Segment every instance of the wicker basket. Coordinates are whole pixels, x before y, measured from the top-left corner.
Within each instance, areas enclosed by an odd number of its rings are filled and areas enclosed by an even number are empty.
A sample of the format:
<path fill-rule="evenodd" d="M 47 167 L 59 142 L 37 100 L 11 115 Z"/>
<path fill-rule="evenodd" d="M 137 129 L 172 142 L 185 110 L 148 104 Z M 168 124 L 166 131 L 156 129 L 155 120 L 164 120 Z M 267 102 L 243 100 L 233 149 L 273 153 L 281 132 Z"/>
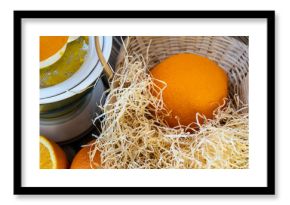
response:
<path fill-rule="evenodd" d="M 230 81 L 229 88 L 231 98 L 235 93 L 239 94 L 240 99 L 245 103 L 248 103 L 248 46 L 233 37 L 213 36 L 177 36 L 179 37 L 171 36 L 136 36 L 132 37 L 128 37 L 125 41 L 126 49 L 122 47 L 119 54 L 116 65 L 116 70 L 122 66 L 126 52 L 130 55 L 134 53 L 142 54 L 145 58 L 148 54 L 149 66 L 152 67 L 171 55 L 179 53 L 194 53 L 208 58 L 214 61 L 227 72 Z"/>

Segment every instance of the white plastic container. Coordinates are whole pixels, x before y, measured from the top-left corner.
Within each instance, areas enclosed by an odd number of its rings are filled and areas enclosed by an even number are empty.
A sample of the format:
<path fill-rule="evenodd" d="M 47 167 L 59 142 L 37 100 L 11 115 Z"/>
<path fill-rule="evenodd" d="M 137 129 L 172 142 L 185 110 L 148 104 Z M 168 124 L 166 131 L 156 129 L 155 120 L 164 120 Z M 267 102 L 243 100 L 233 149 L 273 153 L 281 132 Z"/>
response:
<path fill-rule="evenodd" d="M 104 84 L 99 80 L 94 89 L 89 89 L 89 87 L 93 85 L 100 76 L 103 70 L 103 67 L 98 57 L 96 50 L 95 37 L 90 35 L 89 40 L 89 47 L 87 56 L 85 61 L 77 72 L 73 74 L 70 78 L 56 85 L 40 89 L 40 134 L 49 138 L 56 142 L 67 142 L 82 135 L 84 133 L 92 126 L 92 114 L 95 113 L 96 108 L 96 104 L 100 103 L 100 99 L 105 89 Z M 103 55 L 106 61 L 109 59 L 112 48 L 112 37 L 108 36 L 99 36 L 99 41 Z"/>

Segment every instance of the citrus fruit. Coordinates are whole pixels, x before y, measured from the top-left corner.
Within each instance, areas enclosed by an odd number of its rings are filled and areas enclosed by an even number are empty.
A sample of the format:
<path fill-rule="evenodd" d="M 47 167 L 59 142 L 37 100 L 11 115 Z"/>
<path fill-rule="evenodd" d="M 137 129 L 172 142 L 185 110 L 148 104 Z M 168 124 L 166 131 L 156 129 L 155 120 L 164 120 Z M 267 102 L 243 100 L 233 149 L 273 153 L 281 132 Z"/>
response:
<path fill-rule="evenodd" d="M 68 164 L 67 158 L 64 152 L 59 145 L 58 145 L 54 142 L 43 136 L 40 136 L 40 169 L 63 169 L 67 168 Z"/>
<path fill-rule="evenodd" d="M 163 100 L 166 107 L 171 114 L 170 116 L 165 118 L 169 126 L 172 127 L 179 125 L 179 123 L 186 126 L 196 121 L 196 113 L 200 113 L 208 118 L 213 118 L 213 111 L 218 107 L 224 103 L 224 99 L 228 96 L 228 78 L 226 72 L 214 62 L 205 57 L 194 54 L 183 53 L 179 54 L 173 55 L 161 62 L 150 70 L 152 77 L 164 81 L 167 85 L 163 93 Z M 161 87 L 165 86 L 157 81 L 156 84 Z"/>
<path fill-rule="evenodd" d="M 101 168 L 101 163 L 100 152 L 98 151 L 95 153 L 93 161 L 90 164 L 90 152 L 93 151 L 92 146 L 91 144 L 80 149 L 75 156 L 71 164 L 71 169 L 94 169 Z"/>
<path fill-rule="evenodd" d="M 67 43 L 69 36 L 40 36 L 40 61 L 46 60 L 47 59 L 55 54 L 64 47 Z"/>

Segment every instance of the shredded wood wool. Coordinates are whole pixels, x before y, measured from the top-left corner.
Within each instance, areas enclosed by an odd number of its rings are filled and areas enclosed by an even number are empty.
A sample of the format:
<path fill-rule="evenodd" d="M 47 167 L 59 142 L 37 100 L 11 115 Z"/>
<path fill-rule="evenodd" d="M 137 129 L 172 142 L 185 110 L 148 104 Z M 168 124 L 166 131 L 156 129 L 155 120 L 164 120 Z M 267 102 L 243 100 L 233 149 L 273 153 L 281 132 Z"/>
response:
<path fill-rule="evenodd" d="M 249 152 L 248 139 L 249 130 L 248 125 L 248 106 L 242 103 L 237 95 L 232 98 L 228 99 L 224 105 L 215 110 L 213 119 L 206 119 L 202 116 L 193 116 L 193 121 L 202 117 L 205 123 L 197 123 L 197 129 L 180 125 L 173 128 L 168 127 L 164 120 L 164 116 L 169 115 L 162 100 L 162 92 L 166 88 L 166 84 L 161 88 L 155 85 L 156 80 L 149 73 L 148 61 L 144 59 L 141 55 L 134 54 L 134 56 L 127 55 L 123 64 L 115 73 L 110 88 L 107 92 L 106 102 L 101 108 L 103 113 L 94 119 L 94 123 L 100 121 L 102 131 L 95 141 L 92 145 L 92 152 L 90 152 L 90 158 L 91 160 L 98 149 L 101 153 L 102 168 L 133 169 L 133 168 L 152 169 L 166 168 L 205 169 L 243 169 L 248 168 L 248 156 Z M 156 96 L 152 91 L 159 94 Z"/>

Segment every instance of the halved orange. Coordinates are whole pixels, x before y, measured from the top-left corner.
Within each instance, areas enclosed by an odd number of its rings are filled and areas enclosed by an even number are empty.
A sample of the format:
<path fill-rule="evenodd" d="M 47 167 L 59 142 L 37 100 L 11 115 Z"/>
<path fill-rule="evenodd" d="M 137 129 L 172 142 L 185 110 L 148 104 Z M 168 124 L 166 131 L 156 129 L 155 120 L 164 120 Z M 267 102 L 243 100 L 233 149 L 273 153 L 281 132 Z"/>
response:
<path fill-rule="evenodd" d="M 40 36 L 40 61 L 41 61 L 45 60 L 52 56 L 60 50 L 61 50 L 62 47 L 66 45 L 69 38 L 69 36 Z"/>
<path fill-rule="evenodd" d="M 45 68 L 53 64 L 59 60 L 62 57 L 65 52 L 67 45 L 69 37 L 70 36 L 40 36 L 40 69 Z"/>
<path fill-rule="evenodd" d="M 40 169 L 65 169 L 68 167 L 68 163 L 67 158 L 64 152 L 61 147 L 54 142 L 50 140 L 43 136 L 40 136 Z"/>

